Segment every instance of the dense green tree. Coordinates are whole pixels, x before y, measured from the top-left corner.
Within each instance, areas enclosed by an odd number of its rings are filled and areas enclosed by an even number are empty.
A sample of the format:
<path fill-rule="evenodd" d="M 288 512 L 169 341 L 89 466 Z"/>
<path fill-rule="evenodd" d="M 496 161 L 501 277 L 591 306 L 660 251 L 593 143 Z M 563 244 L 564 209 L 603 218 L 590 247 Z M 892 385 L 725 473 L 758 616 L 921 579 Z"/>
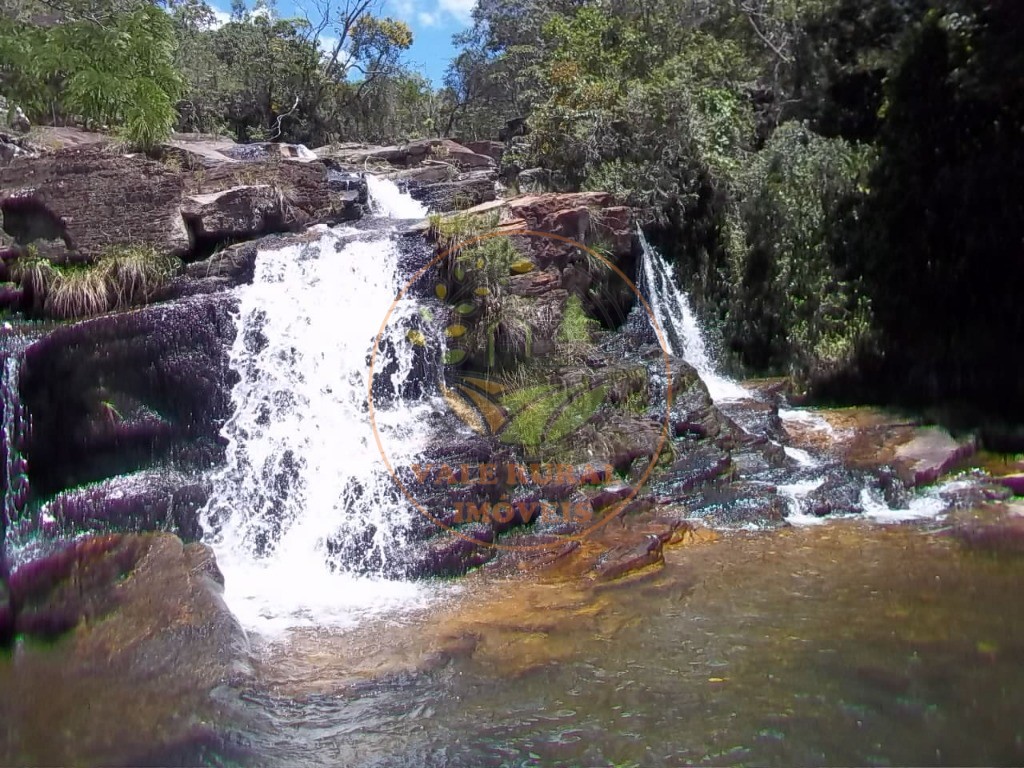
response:
<path fill-rule="evenodd" d="M 174 105 L 183 83 L 174 65 L 175 40 L 173 23 L 162 9 L 144 0 L 122 3 L 74 2 L 56 9 L 33 2 L 6 8 L 0 16 L 0 69 L 3 91 L 36 118 L 78 115 L 88 123 L 116 127 L 130 143 L 145 148 L 153 147 L 168 135 L 176 119 Z"/>

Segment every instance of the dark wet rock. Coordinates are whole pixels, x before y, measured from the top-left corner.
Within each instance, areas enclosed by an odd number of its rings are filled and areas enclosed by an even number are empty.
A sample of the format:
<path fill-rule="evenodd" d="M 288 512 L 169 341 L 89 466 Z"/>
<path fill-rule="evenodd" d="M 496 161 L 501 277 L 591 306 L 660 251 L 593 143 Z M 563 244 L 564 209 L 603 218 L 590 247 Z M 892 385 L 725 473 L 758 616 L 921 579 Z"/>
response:
<path fill-rule="evenodd" d="M 630 531 L 656 537 L 665 545 L 673 545 L 682 543 L 693 536 L 695 528 L 689 521 L 677 518 L 656 508 L 652 508 L 630 522 L 629 527 Z"/>
<path fill-rule="evenodd" d="M 718 487 L 708 488 L 681 501 L 689 517 L 701 520 L 711 525 L 738 526 L 754 525 L 763 527 L 781 525 L 788 510 L 785 499 L 779 495 L 775 486 L 766 483 L 750 482 L 735 482 Z"/>
<path fill-rule="evenodd" d="M 630 544 L 624 544 L 613 547 L 600 558 L 595 568 L 596 575 L 600 580 L 610 581 L 664 562 L 662 539 L 656 536 L 647 536 L 638 543 Z"/>
<path fill-rule="evenodd" d="M 492 545 L 495 535 L 490 526 L 482 523 L 460 526 L 457 533 L 445 533 L 428 542 L 422 550 L 416 553 L 416 559 L 409 569 L 410 576 L 417 578 L 436 576 L 458 576 L 491 560 L 498 553 Z"/>
<path fill-rule="evenodd" d="M 874 471 L 876 487 L 881 491 L 886 502 L 892 509 L 904 509 L 909 508 L 910 492 L 898 470 L 890 466 L 883 466 Z"/>
<path fill-rule="evenodd" d="M 208 468 L 222 459 L 224 447 L 219 431 L 230 412 L 230 392 L 235 376 L 228 365 L 228 350 L 234 338 L 233 297 L 224 294 L 194 297 L 125 313 L 110 315 L 56 329 L 27 349 L 20 382 L 22 398 L 34 421 L 27 452 L 33 488 L 46 494 L 143 468 L 165 459 L 181 467 Z"/>
<path fill-rule="evenodd" d="M 754 478 L 769 472 L 773 469 L 784 467 L 787 463 L 787 457 L 783 447 L 770 441 L 766 438 L 745 439 L 742 444 L 731 451 L 732 461 L 739 478 Z"/>
<path fill-rule="evenodd" d="M 209 498 L 210 488 L 208 484 L 175 472 L 144 472 L 133 475 L 122 476 L 59 494 L 42 508 L 42 515 L 53 520 L 45 526 L 52 527 L 59 533 L 96 532 L 147 532 L 164 531 L 176 534 L 185 541 L 197 541 L 203 536 L 198 514 Z"/>
<path fill-rule="evenodd" d="M 261 247 L 272 247 L 279 241 L 273 237 L 256 242 L 244 243 L 222 249 L 202 261 L 194 262 L 186 266 L 183 277 L 196 280 L 225 279 L 227 285 L 233 287 L 238 285 L 251 283 L 254 276 L 256 258 Z"/>
<path fill-rule="evenodd" d="M 822 484 L 807 495 L 804 501 L 804 507 L 807 512 L 820 517 L 830 515 L 848 515 L 857 514 L 862 510 L 860 500 L 861 491 L 867 482 L 863 473 L 855 473 L 837 468 L 830 471 Z"/>
<path fill-rule="evenodd" d="M 680 445 L 679 456 L 668 469 L 657 473 L 655 480 L 650 483 L 651 491 L 655 499 L 660 503 L 668 503 L 686 496 L 688 492 L 712 483 L 729 474 L 733 468 L 730 455 L 711 444 L 692 446 Z"/>
<path fill-rule="evenodd" d="M 496 199 L 497 194 L 495 185 L 496 175 L 491 169 L 460 174 L 451 180 L 433 181 L 408 180 L 408 193 L 415 199 L 428 206 L 432 211 L 439 212 L 464 210 Z"/>
<path fill-rule="evenodd" d="M 365 206 L 368 202 L 368 189 L 365 174 L 353 171 L 343 171 L 328 169 L 327 176 L 328 188 L 331 192 L 348 193 L 355 193 L 354 201 Z"/>
<path fill-rule="evenodd" d="M 571 558 L 581 547 L 579 540 L 566 539 L 564 533 L 526 533 L 507 540 L 506 543 L 516 548 L 500 552 L 501 556 L 487 564 L 488 571 L 510 574 L 542 570 L 555 567 Z"/>
<path fill-rule="evenodd" d="M 752 436 L 778 442 L 786 441 L 786 433 L 779 415 L 777 406 L 770 402 L 759 400 L 751 399 L 732 403 L 726 403 L 721 406 L 724 413 Z"/>

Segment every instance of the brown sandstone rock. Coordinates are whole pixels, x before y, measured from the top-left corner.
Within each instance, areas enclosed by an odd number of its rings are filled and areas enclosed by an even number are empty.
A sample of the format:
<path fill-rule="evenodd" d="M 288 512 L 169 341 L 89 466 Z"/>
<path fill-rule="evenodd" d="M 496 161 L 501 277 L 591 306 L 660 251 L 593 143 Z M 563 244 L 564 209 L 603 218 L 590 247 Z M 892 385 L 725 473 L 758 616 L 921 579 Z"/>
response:
<path fill-rule="evenodd" d="M 432 138 L 414 141 L 407 144 L 382 147 L 362 144 L 350 144 L 330 145 L 313 150 L 318 157 L 353 166 L 363 166 L 385 164 L 398 168 L 407 168 L 419 165 L 427 160 L 439 160 L 451 163 L 464 170 L 470 169 L 491 168 L 495 163 L 494 159 L 486 155 L 478 154 L 449 139 Z"/>
<path fill-rule="evenodd" d="M 137 155 L 116 155 L 94 147 L 64 150 L 38 159 L 17 159 L 0 172 L 0 210 L 4 215 L 4 229 L 23 245 L 38 239 L 62 239 L 69 250 L 77 251 L 83 258 L 94 258 L 111 246 L 128 243 L 149 245 L 164 253 L 181 254 L 189 249 L 189 235 L 179 210 L 183 189 L 181 174 L 159 163 Z"/>
<path fill-rule="evenodd" d="M 21 245 L 58 240 L 78 260 L 90 261 L 112 246 L 129 244 L 148 246 L 164 254 L 186 256 L 224 239 L 249 239 L 268 234 L 293 231 L 315 223 L 333 224 L 361 216 L 359 191 L 335 191 L 330 188 L 327 169 L 320 163 L 273 159 L 260 162 L 220 162 L 209 168 L 185 168 L 179 163 L 159 162 L 140 155 L 117 155 L 99 146 L 61 150 L 40 158 L 18 158 L 0 171 L 0 203 L 4 230 Z"/>
<path fill-rule="evenodd" d="M 662 538 L 653 535 L 645 537 L 637 543 L 619 545 L 606 552 L 599 561 L 595 569 L 598 579 L 606 581 L 614 580 L 664 562 Z"/>

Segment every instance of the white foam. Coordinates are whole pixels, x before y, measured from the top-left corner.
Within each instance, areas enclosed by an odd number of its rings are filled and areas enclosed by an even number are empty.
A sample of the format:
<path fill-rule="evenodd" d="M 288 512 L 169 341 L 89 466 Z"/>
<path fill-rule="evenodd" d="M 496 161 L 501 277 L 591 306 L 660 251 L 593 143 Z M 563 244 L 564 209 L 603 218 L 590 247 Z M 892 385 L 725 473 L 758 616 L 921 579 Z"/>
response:
<path fill-rule="evenodd" d="M 806 513 L 803 508 L 803 501 L 811 493 L 816 490 L 825 482 L 825 478 L 821 477 L 777 486 L 778 493 L 786 498 L 789 509 L 786 519 L 791 525 L 798 526 L 820 525 L 827 523 L 827 518 L 820 517 L 812 514 Z"/>
<path fill-rule="evenodd" d="M 795 460 L 801 467 L 808 468 L 816 467 L 821 465 L 821 461 L 817 459 L 806 450 L 790 446 L 784 446 L 784 451 L 786 455 Z"/>
<path fill-rule="evenodd" d="M 421 219 L 426 216 L 429 211 L 428 207 L 416 201 L 406 193 L 402 192 L 394 182 L 368 173 L 366 178 L 370 200 L 371 211 L 376 215 L 394 219 Z"/>
<path fill-rule="evenodd" d="M 387 564 L 403 550 L 415 511 L 396 488 L 381 459 L 368 415 L 368 358 L 375 336 L 400 287 L 398 251 L 388 230 L 341 243 L 337 233 L 326 233 L 317 241 L 258 253 L 253 284 L 238 288 L 237 336 L 230 353 L 231 366 L 241 377 L 232 392 L 233 412 L 222 433 L 228 440 L 227 463 L 212 476 L 214 492 L 204 514 L 204 526 L 226 579 L 226 602 L 247 629 L 270 635 L 305 626 L 348 626 L 369 614 L 421 607 L 431 594 L 425 584 L 383 579 Z M 393 463 L 400 467 L 416 460 L 429 438 L 424 418 L 430 407 L 400 401 L 392 406 L 376 402 L 377 423 Z M 400 319 L 418 311 L 414 301 L 406 300 L 396 307 L 382 346 L 397 350 L 390 380 L 397 391 L 412 374 L 412 348 L 405 342 Z"/>
<path fill-rule="evenodd" d="M 785 423 L 790 423 L 797 424 L 810 429 L 824 432 L 831 436 L 836 434 L 836 429 L 823 417 L 818 413 L 812 410 L 796 409 L 788 409 L 780 408 L 778 412 L 780 419 Z"/>

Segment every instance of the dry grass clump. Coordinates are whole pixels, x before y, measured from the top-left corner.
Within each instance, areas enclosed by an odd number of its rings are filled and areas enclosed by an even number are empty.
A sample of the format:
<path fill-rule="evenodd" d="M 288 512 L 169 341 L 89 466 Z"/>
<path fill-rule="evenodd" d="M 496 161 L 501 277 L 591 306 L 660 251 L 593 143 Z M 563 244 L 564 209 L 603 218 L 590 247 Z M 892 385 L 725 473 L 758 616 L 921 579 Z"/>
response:
<path fill-rule="evenodd" d="M 111 311 L 123 309 L 145 302 L 178 271 L 181 263 L 178 259 L 161 255 L 152 249 L 140 246 L 123 246 L 110 249 L 92 264 L 84 265 L 56 266 L 47 259 L 32 255 L 20 259 L 12 271 L 12 277 L 32 299 L 34 310 L 52 318 L 73 319 L 88 317 Z"/>

